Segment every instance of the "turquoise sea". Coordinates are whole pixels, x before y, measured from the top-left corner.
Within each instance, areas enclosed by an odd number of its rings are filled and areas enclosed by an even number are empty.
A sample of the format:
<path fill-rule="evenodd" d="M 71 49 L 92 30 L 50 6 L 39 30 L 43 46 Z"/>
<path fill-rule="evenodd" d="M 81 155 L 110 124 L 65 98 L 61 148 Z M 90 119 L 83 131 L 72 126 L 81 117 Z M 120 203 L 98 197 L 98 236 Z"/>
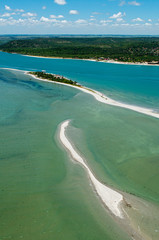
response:
<path fill-rule="evenodd" d="M 132 209 L 127 212 L 132 216 L 132 226 L 138 226 L 146 239 L 159 239 L 159 210 L 159 190 L 158 186 L 159 178 L 159 119 L 126 109 L 110 106 L 96 101 L 93 96 L 69 87 L 51 83 L 47 83 L 33 79 L 22 72 L 13 70 L 14 69 L 34 71 L 39 70 L 45 70 L 50 73 L 60 74 L 93 89 L 97 90 L 118 101 L 152 109 L 159 112 L 159 67 L 155 66 L 121 65 L 78 60 L 52 59 L 37 58 L 5 53 L 0 52 L 0 163 L 0 239 L 19 239 L 50 240 L 54 239 L 75 240 L 99 239 L 117 240 L 132 239 L 133 232 L 125 231 L 124 226 L 105 209 L 96 195 L 83 168 L 73 162 L 58 141 L 58 134 L 59 124 L 65 120 L 71 119 L 71 124 L 67 132 L 69 137 L 77 149 L 86 160 L 89 166 L 100 181 L 128 195 L 128 199 L 134 203 L 138 211 Z M 146 212 L 141 208 L 146 205 Z"/>

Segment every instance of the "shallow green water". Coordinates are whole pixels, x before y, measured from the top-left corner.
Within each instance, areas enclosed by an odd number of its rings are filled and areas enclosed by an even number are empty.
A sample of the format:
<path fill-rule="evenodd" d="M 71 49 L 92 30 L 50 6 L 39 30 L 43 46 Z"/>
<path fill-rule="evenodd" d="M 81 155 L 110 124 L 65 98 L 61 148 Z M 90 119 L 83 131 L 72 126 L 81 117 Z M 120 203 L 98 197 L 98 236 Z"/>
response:
<path fill-rule="evenodd" d="M 130 239 L 103 207 L 93 191 L 85 172 L 80 166 L 71 162 L 68 155 L 60 145 L 57 139 L 58 125 L 66 119 L 71 119 L 71 126 L 68 130 L 68 135 L 87 162 L 99 180 L 113 187 L 138 196 L 154 204 L 159 204 L 159 190 L 158 186 L 159 178 L 159 136 L 158 132 L 159 120 L 151 117 L 120 108 L 109 106 L 96 101 L 93 97 L 75 89 L 55 84 L 30 81 L 30 77 L 24 75 L 20 72 L 1 70 L 0 81 L 1 86 L 0 91 L 0 179 L 0 239 L 44 239 L 48 240 L 55 239 L 99 239 L 118 240 Z M 134 99 L 142 105 L 150 106 L 157 106 L 157 94 L 152 98 L 153 89 L 150 96 L 137 94 Z M 113 92 L 116 99 L 120 94 L 124 100 L 129 94 L 122 90 L 117 92 L 118 86 Z M 89 78 L 88 85 L 99 90 L 101 81 L 97 84 Z M 157 79 L 157 71 L 156 69 L 153 78 Z M 31 58 L 25 58 L 28 63 Z M 85 79 L 79 76 L 81 82 Z M 20 63 L 23 70 L 24 64 Z M 105 82 L 103 89 L 107 87 Z M 130 96 L 134 95 L 132 90 Z M 150 97 L 153 104 L 150 104 Z M 149 103 L 144 102 L 145 98 Z M 131 98 L 131 102 L 135 101 Z"/>
<path fill-rule="evenodd" d="M 118 226 L 103 208 L 90 187 L 87 177 L 82 169 L 73 165 L 68 159 L 67 155 L 59 147 L 55 138 L 58 124 L 65 119 L 74 117 L 79 114 L 77 107 L 80 109 L 80 102 L 72 99 L 76 98 L 77 91 L 66 87 L 53 86 L 49 84 L 39 83 L 32 85 L 21 82 L 22 76 L 20 73 L 19 78 L 3 70 L 3 80 L 7 78 L 16 80 L 15 84 L 2 82 L 1 87 L 0 101 L 2 105 L 1 111 L 0 128 L 0 150 L 1 154 L 0 165 L 0 190 L 1 194 L 0 201 L 0 239 L 45 239 L 49 240 L 54 239 L 117 239 L 129 239 L 121 231 Z M 76 101 L 76 105 L 73 112 L 73 106 Z"/>

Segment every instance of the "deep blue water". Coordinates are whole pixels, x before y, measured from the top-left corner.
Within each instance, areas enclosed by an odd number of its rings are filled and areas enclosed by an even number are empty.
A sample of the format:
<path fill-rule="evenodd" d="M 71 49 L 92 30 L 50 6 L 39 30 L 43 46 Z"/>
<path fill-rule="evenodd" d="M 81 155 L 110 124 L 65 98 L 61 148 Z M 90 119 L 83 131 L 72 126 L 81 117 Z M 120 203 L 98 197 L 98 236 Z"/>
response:
<path fill-rule="evenodd" d="M 79 60 L 52 59 L 28 57 L 16 54 L 11 54 L 0 52 L 0 67 L 13 68 L 24 70 L 46 70 L 47 72 L 59 74 L 63 75 L 84 85 L 93 88 L 102 92 L 106 94 L 111 98 L 125 102 L 142 106 L 150 107 L 155 109 L 159 108 L 159 66 L 149 66 L 127 65 L 104 63 L 95 62 Z"/>

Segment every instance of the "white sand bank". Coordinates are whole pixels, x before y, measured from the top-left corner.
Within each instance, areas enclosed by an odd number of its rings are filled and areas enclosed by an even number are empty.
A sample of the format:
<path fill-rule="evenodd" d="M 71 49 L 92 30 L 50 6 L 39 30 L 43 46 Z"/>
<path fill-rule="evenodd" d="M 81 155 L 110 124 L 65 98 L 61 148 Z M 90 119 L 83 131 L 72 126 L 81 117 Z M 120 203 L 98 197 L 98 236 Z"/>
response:
<path fill-rule="evenodd" d="M 97 193 L 103 202 L 109 209 L 114 215 L 120 218 L 123 218 L 123 216 L 120 205 L 123 199 L 123 196 L 119 193 L 106 186 L 97 180 L 96 178 L 91 171 L 82 158 L 75 150 L 72 145 L 69 141 L 66 136 L 65 131 L 69 123 L 69 120 L 63 122 L 60 127 L 60 139 L 65 148 L 69 151 L 73 159 L 79 163 L 86 169 L 91 181 L 92 182 Z"/>
<path fill-rule="evenodd" d="M 87 88 L 83 86 L 81 86 L 81 87 L 63 83 L 54 81 L 50 81 L 46 79 L 42 79 L 35 76 L 31 74 L 29 74 L 29 71 L 24 71 L 16 69 L 6 68 L 2 68 L 0 69 L 5 69 L 19 71 L 23 72 L 28 75 L 29 75 L 35 79 L 38 80 L 46 82 L 49 82 L 63 85 L 75 88 L 89 94 L 93 95 L 93 96 L 96 100 L 105 104 L 106 104 L 123 108 L 133 110 L 133 111 L 141 113 L 147 115 L 157 118 L 159 118 L 159 113 L 153 111 L 153 109 L 145 108 L 128 104 L 123 103 L 119 102 L 107 97 L 107 96 L 98 91 L 92 90 L 94 89 Z"/>
<path fill-rule="evenodd" d="M 147 62 L 126 62 L 118 61 L 111 59 L 113 60 L 101 60 L 98 62 L 111 63 L 116 64 L 129 65 L 133 65 L 148 66 L 159 66 L 159 64 L 155 63 L 151 63 L 151 64 Z"/>
<path fill-rule="evenodd" d="M 99 101 L 103 103 L 115 106 L 124 108 L 128 109 L 144 114 L 157 118 L 159 118 L 159 113 L 155 112 L 151 109 L 141 107 L 127 104 L 119 102 L 109 98 L 101 93 L 96 91 L 93 92 L 95 93 L 88 92 L 91 94 Z"/>
<path fill-rule="evenodd" d="M 41 80 L 47 82 L 51 82 L 55 83 L 60 84 L 71 87 L 78 89 L 86 93 L 93 95 L 96 100 L 103 103 L 110 105 L 124 108 L 132 110 L 136 112 L 138 112 L 147 115 L 157 118 L 159 118 L 159 113 L 155 112 L 151 109 L 141 107 L 127 104 L 119 102 L 109 98 L 105 95 L 100 92 L 96 91 L 92 89 L 81 86 L 81 87 L 68 84 L 57 82 L 47 80 L 39 78 L 36 77 L 36 76 L 29 74 L 26 72 L 27 74 L 33 77 L 38 80 Z"/>

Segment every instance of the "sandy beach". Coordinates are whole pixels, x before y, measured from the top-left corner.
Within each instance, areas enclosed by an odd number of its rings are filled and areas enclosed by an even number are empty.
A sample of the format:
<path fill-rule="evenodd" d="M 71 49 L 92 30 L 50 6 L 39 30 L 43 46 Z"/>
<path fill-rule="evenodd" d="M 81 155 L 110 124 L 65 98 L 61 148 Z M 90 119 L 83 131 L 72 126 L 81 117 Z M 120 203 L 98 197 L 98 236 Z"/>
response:
<path fill-rule="evenodd" d="M 82 158 L 76 151 L 73 147 L 70 141 L 67 139 L 66 134 L 65 132 L 69 124 L 69 120 L 63 122 L 60 127 L 60 131 L 59 135 L 60 139 L 61 142 L 71 155 L 73 159 L 83 166 L 86 170 L 91 181 L 96 191 L 96 192 L 102 201 L 114 215 L 120 218 L 123 218 L 123 215 L 122 210 L 120 205 L 123 200 L 123 196 L 121 194 L 106 186 L 100 182 L 98 181 Z"/>
<path fill-rule="evenodd" d="M 39 58 L 54 59 L 65 59 L 78 60 L 91 61 L 95 62 L 110 63 L 115 64 L 130 65 L 134 65 L 149 66 L 159 66 L 159 64 L 155 64 L 155 63 L 150 64 L 147 62 L 127 62 L 117 61 L 112 59 L 108 60 L 104 60 L 92 59 L 84 59 L 72 58 L 56 57 L 52 57 L 38 56 L 30 55 L 26 55 L 20 54 L 23 56 L 30 57 Z M 11 54 L 15 54 L 17 53 L 13 53 Z"/>
<path fill-rule="evenodd" d="M 110 60 L 102 60 L 98 62 L 111 63 L 115 64 L 130 65 L 134 65 L 149 66 L 159 66 L 159 64 L 155 64 L 155 63 L 150 64 L 147 62 L 127 62 L 117 61 L 112 59 Z"/>

